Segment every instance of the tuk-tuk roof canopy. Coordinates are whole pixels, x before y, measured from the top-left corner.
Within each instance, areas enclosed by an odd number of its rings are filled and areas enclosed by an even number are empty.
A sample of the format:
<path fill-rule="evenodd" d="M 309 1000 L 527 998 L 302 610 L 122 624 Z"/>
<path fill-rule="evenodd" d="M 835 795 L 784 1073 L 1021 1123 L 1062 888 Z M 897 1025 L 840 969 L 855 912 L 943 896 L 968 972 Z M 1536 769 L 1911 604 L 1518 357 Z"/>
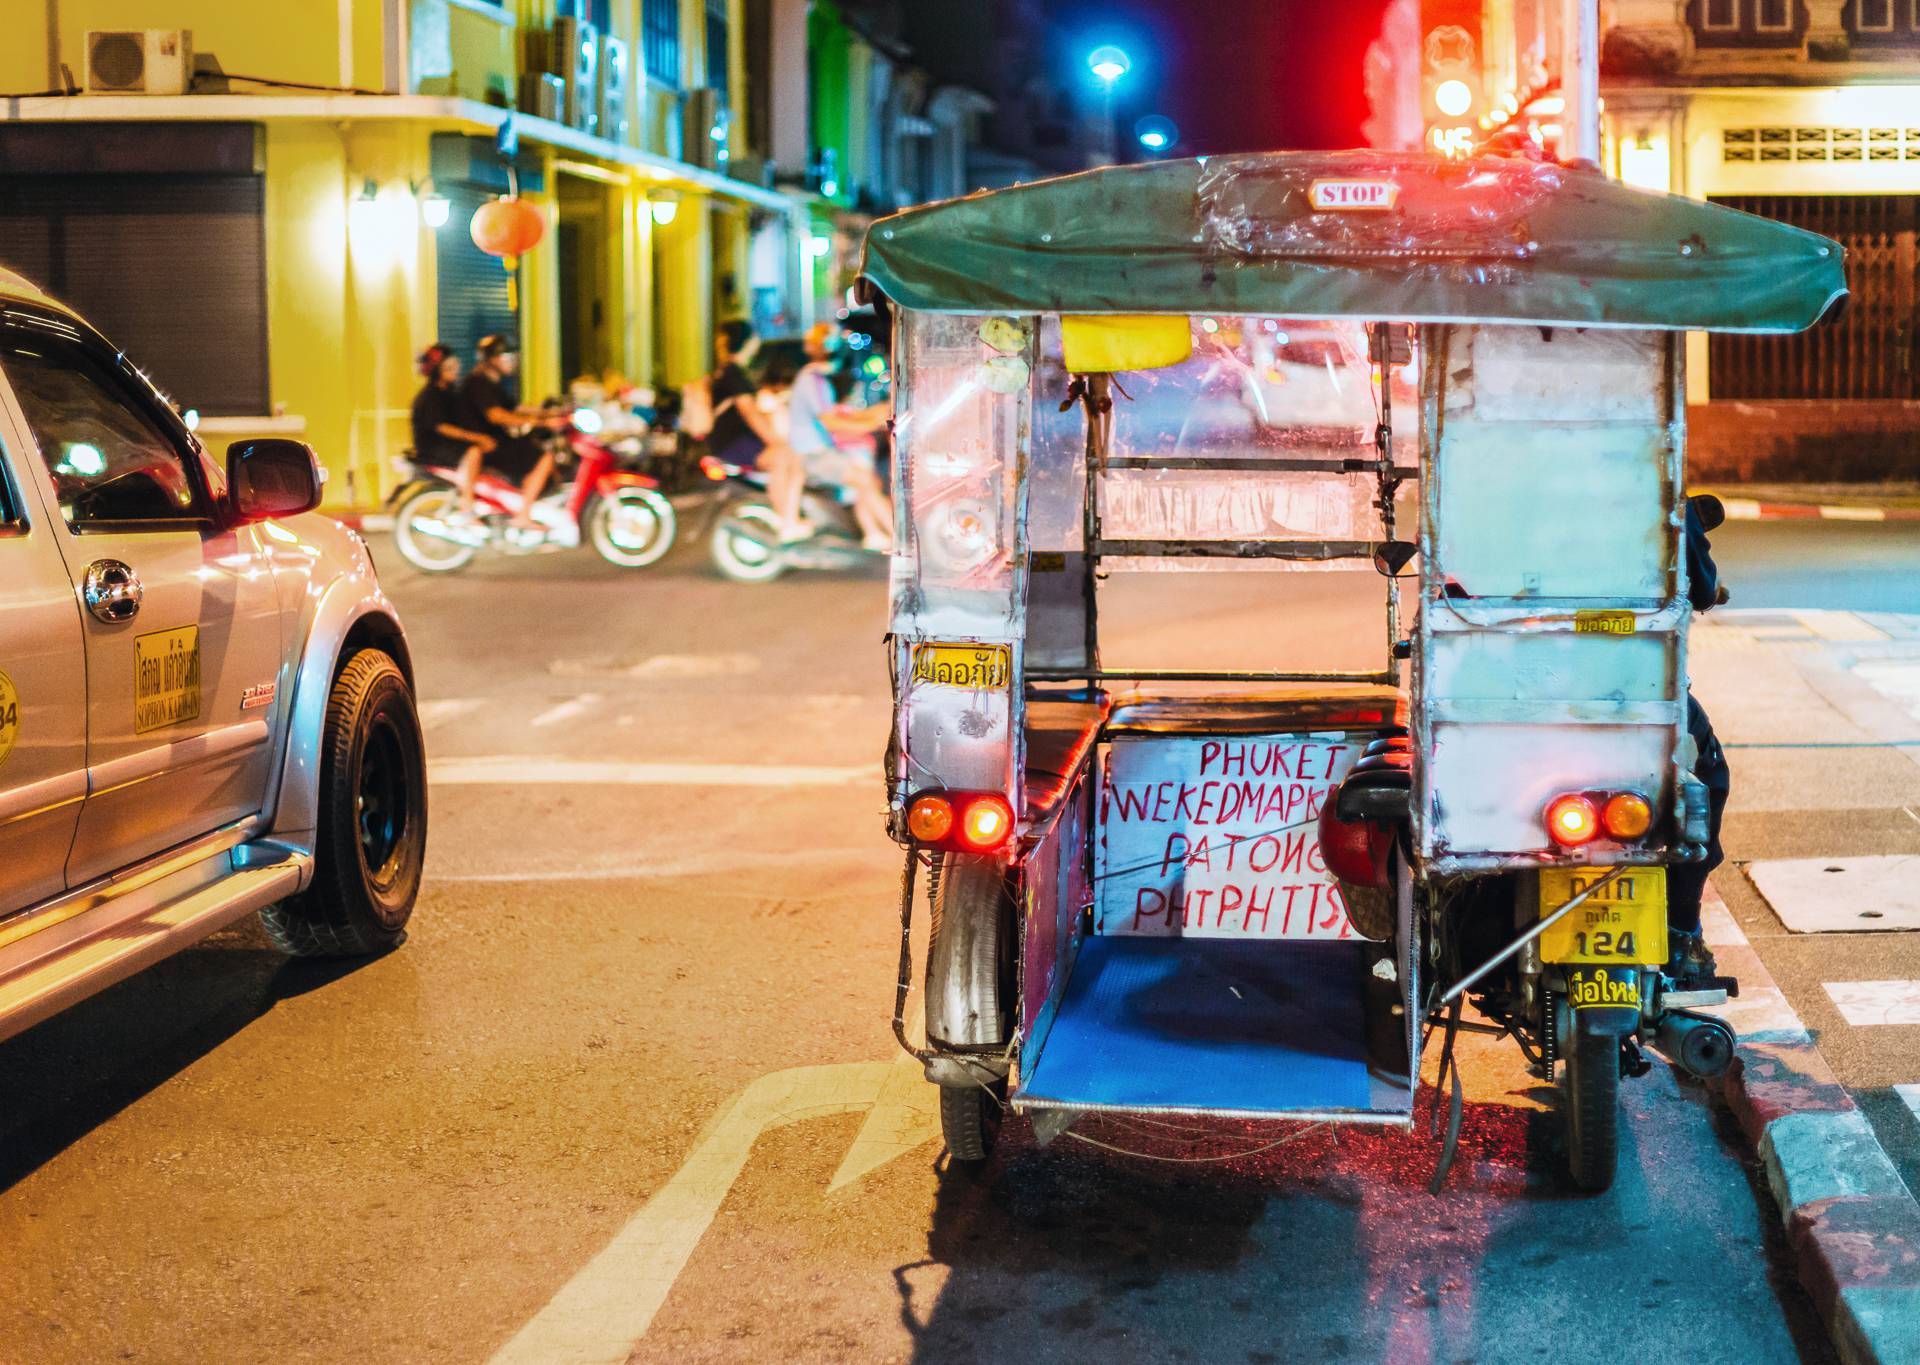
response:
<path fill-rule="evenodd" d="M 1449 161 L 1421 154 L 1362 151 L 1237 155 L 1106 168 L 916 208 L 880 220 L 869 229 L 862 271 L 893 302 L 908 309 L 972 313 L 1208 313 L 1787 333 L 1809 328 L 1846 292 L 1841 247 L 1826 237 L 1723 207 L 1628 187 L 1588 170 L 1504 157 Z"/>

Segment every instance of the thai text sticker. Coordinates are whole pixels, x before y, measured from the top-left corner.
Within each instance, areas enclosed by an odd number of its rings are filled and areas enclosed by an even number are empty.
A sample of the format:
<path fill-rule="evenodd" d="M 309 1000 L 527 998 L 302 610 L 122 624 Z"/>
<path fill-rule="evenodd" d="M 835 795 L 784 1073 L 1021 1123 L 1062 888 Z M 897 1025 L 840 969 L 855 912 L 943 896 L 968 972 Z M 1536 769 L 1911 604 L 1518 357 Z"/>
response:
<path fill-rule="evenodd" d="M 135 729 L 137 734 L 197 719 L 201 711 L 201 657 L 197 625 L 135 637 L 136 704 Z"/>
<path fill-rule="evenodd" d="M 18 722 L 19 698 L 12 681 L 4 672 L 0 672 L 0 764 L 4 764 L 13 749 L 18 733 Z"/>

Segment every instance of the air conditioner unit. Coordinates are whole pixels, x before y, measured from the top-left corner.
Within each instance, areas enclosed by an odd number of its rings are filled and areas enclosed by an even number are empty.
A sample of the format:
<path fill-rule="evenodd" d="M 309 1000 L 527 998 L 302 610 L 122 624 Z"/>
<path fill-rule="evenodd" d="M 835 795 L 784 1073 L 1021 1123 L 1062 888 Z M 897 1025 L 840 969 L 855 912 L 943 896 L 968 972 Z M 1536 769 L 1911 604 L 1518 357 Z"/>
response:
<path fill-rule="evenodd" d="M 699 87 L 688 92 L 684 103 L 683 158 L 691 164 L 708 169 L 723 169 L 728 161 L 729 114 L 720 92 L 712 87 Z"/>
<path fill-rule="evenodd" d="M 565 93 L 564 83 L 559 77 L 543 72 L 529 71 L 521 74 L 518 107 L 520 111 L 534 117 L 555 121 L 559 120 L 564 107 Z"/>
<path fill-rule="evenodd" d="M 90 30 L 85 33 L 85 88 L 88 93 L 174 95 L 190 93 L 194 63 L 191 30 Z"/>
<path fill-rule="evenodd" d="M 593 134 L 598 128 L 598 77 L 599 35 L 593 25 L 571 17 L 563 17 L 555 21 L 552 28 L 552 71 L 563 79 L 567 86 L 563 121 L 574 127 Z"/>
<path fill-rule="evenodd" d="M 628 52 L 625 42 L 610 36 L 602 39 L 599 63 L 599 136 L 618 143 L 626 142 L 629 126 L 627 97 L 629 73 Z"/>

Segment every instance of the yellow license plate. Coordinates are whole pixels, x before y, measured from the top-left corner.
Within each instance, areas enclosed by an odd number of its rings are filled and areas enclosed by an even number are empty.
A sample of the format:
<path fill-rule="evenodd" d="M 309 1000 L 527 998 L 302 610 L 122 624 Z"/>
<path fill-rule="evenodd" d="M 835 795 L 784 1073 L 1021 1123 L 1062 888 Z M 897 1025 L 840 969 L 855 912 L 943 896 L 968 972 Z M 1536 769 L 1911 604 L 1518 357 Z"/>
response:
<path fill-rule="evenodd" d="M 1629 867 L 1541 934 L 1540 949 L 1542 962 L 1620 965 L 1657 965 L 1667 961 L 1667 902 L 1666 869 L 1657 867 Z M 1544 917 L 1598 881 L 1609 868 L 1553 868 L 1540 871 L 1540 914 Z"/>
<path fill-rule="evenodd" d="M 1010 646 L 967 643 L 927 643 L 914 646 L 912 657 L 912 681 L 976 690 L 1007 690 L 1010 680 Z"/>
<path fill-rule="evenodd" d="M 135 732 L 141 733 L 194 720 L 201 714 L 201 657 L 197 625 L 142 635 L 135 638 Z"/>

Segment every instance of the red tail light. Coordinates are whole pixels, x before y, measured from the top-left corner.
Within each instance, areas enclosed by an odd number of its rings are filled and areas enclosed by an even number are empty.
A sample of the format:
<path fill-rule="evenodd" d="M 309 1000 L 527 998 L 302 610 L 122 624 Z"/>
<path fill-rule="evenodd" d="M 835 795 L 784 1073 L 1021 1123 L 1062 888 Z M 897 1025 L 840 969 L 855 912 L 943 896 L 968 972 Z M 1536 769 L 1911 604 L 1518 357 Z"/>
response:
<path fill-rule="evenodd" d="M 991 852 L 1006 844 L 1014 832 L 1016 823 L 1013 810 L 1005 798 L 995 793 L 923 792 L 909 802 L 906 823 L 909 832 L 918 843 L 969 852 Z"/>
<path fill-rule="evenodd" d="M 717 482 L 724 481 L 728 478 L 727 468 L 723 463 L 711 456 L 703 456 L 700 460 L 700 467 L 703 473 L 709 480 Z"/>
<path fill-rule="evenodd" d="M 1012 833 L 1014 821 L 1010 804 L 997 795 L 985 795 L 972 800 L 965 807 L 961 816 L 959 840 L 968 847 L 978 851 L 989 851 L 1002 845 Z"/>
<path fill-rule="evenodd" d="M 1555 843 L 1567 848 L 1580 847 L 1594 840 L 1601 832 L 1600 811 L 1590 798 L 1581 794 L 1568 794 L 1555 799 L 1548 807 L 1545 819 L 1548 832 Z"/>

